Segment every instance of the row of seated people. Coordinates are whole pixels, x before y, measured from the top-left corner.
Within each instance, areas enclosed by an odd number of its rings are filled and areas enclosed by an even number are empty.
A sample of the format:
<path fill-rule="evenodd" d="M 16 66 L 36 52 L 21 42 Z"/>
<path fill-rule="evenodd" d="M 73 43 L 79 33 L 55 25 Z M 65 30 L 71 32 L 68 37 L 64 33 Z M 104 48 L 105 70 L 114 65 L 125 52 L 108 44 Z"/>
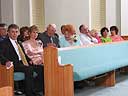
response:
<path fill-rule="evenodd" d="M 38 34 L 37 38 L 43 42 L 43 47 L 47 47 L 47 45 L 52 45 L 59 48 L 60 47 L 65 47 L 77 45 L 86 45 L 91 44 L 104 43 L 109 42 L 122 41 L 123 39 L 118 34 L 118 28 L 115 26 L 111 26 L 110 29 L 111 35 L 109 36 L 108 37 L 109 31 L 107 27 L 104 27 L 100 30 L 101 36 L 99 36 L 97 30 L 93 29 L 90 31 L 89 32 L 88 26 L 84 25 L 80 25 L 79 29 L 80 33 L 79 36 L 77 33 L 76 35 L 75 28 L 74 29 L 73 25 L 68 24 L 66 25 L 62 25 L 61 28 L 61 32 L 63 35 L 62 37 L 61 35 L 59 39 L 59 35 L 56 33 L 56 25 L 54 24 L 49 24 L 46 29 L 46 31 L 42 33 L 38 33 Z M 29 39 L 29 29 L 31 29 L 27 26 L 23 26 L 25 27 L 20 28 L 20 34 L 17 39 L 19 39 L 17 40 L 23 42 Z M 0 42 L 5 38 L 7 34 L 6 29 L 2 31 L 2 26 L 0 26 L 1 29 L 0 34 Z M 36 27 L 38 26 L 33 25 Z M 4 29 L 4 26 L 3 27 Z"/>
<path fill-rule="evenodd" d="M 94 29 L 93 29 L 90 31 L 89 32 L 88 26 L 84 25 L 82 25 L 79 27 L 80 35 L 76 35 L 75 31 L 72 25 L 70 25 L 66 24 L 68 25 L 63 25 L 61 28 L 62 34 L 64 35 L 60 40 L 60 45 L 61 47 L 65 47 L 77 45 L 82 45 L 95 44 L 100 43 L 113 42 L 122 41 L 123 39 L 122 37 L 118 35 L 118 28 L 116 26 L 112 26 L 110 27 L 111 35 L 112 36 L 108 36 L 109 31 L 108 28 L 104 27 L 101 30 L 101 36 L 98 36 L 98 32 Z"/>
<path fill-rule="evenodd" d="M 82 25 L 79 27 L 80 35 L 76 34 L 75 29 L 73 26 L 73 25 L 68 24 L 66 25 L 62 25 L 61 28 L 61 32 L 63 35 L 62 37 L 61 35 L 59 39 L 59 35 L 56 33 L 56 25 L 54 24 L 49 24 L 47 27 L 45 32 L 41 33 L 39 33 L 37 38 L 43 42 L 43 47 L 47 47 L 48 45 L 52 45 L 59 48 L 62 47 L 66 47 L 80 45 L 84 45 L 93 44 L 102 43 L 111 42 L 122 41 L 123 39 L 122 37 L 118 35 L 118 28 L 115 26 L 111 26 L 110 29 L 111 35 L 109 36 L 108 37 L 109 31 L 107 27 L 103 27 L 100 32 L 101 32 L 101 36 L 99 36 L 97 30 L 93 29 L 90 31 L 89 32 L 88 26 L 84 25 Z M 18 36 L 18 40 L 22 42 L 26 41 L 26 39 L 27 41 L 29 37 L 28 30 L 29 32 L 29 27 L 25 26 L 27 27 L 22 27 L 20 30 L 20 35 Z"/>
<path fill-rule="evenodd" d="M 56 32 L 56 25 L 54 24 L 49 24 L 46 29 L 46 31 L 42 33 L 37 33 L 39 32 L 38 27 L 34 25 L 29 27 L 26 26 L 19 29 L 18 25 L 14 24 L 9 25 L 7 30 L 6 25 L 7 24 L 0 24 L 0 34 L 1 32 L 0 39 L 0 60 L 1 64 L 6 64 L 7 67 L 9 67 L 12 63 L 13 62 L 15 72 L 24 72 L 25 74 L 25 92 L 26 96 L 34 96 L 38 95 L 35 91 L 33 76 L 34 75 L 32 75 L 34 71 L 38 74 L 38 78 L 37 81 L 39 84 L 40 85 L 44 85 L 42 81 L 43 81 L 44 78 L 42 78 L 43 74 L 43 48 L 47 47 L 48 46 L 52 46 L 60 48 L 61 47 L 66 47 L 73 46 L 84 45 L 93 44 L 109 42 L 115 41 L 119 41 L 123 40 L 120 36 L 116 35 L 118 34 L 118 29 L 116 26 L 112 26 L 110 29 L 112 35 L 109 38 L 108 33 L 108 28 L 105 27 L 101 29 L 101 37 L 98 36 L 96 31 L 95 30 L 89 31 L 88 26 L 84 25 L 79 26 L 80 34 L 81 35 L 77 35 L 73 26 L 73 25 L 68 24 L 61 27 L 61 31 L 63 35 L 60 39 Z M 25 54 L 24 58 L 23 57 L 20 51 L 18 46 L 20 46 L 23 51 L 24 52 L 21 52 Z M 26 60 L 24 60 L 25 59 L 27 59 L 27 63 Z M 44 88 L 45 87 L 41 88 L 44 89 Z M 19 34 L 20 31 L 20 36 Z M 18 45 L 17 43 L 18 41 Z"/>

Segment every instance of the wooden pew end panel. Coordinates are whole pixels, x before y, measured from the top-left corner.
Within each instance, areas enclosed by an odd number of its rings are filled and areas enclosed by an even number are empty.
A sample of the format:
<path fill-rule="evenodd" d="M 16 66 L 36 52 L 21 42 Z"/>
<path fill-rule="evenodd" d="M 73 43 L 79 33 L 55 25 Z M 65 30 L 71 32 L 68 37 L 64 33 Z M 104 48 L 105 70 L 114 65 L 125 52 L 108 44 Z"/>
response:
<path fill-rule="evenodd" d="M 14 85 L 13 74 L 13 67 L 9 68 L 11 69 L 6 69 L 6 67 L 0 64 L 0 96 L 14 96 L 13 89 L 14 89 Z"/>
<path fill-rule="evenodd" d="M 45 90 L 45 96 L 74 96 L 74 89 L 73 84 L 74 80 L 73 79 L 73 66 L 71 64 L 63 65 L 59 65 L 58 60 L 58 50 L 56 48 L 52 47 L 48 47 L 44 49 L 44 74 Z"/>

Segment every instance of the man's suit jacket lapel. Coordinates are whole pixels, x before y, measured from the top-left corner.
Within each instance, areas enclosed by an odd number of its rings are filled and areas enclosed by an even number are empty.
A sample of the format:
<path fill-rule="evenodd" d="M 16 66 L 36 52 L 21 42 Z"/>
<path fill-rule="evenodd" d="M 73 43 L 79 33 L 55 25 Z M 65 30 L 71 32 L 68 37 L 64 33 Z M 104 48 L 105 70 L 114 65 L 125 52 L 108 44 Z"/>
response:
<path fill-rule="evenodd" d="M 19 58 L 15 50 L 15 49 L 12 44 L 9 38 L 8 41 L 9 45 L 8 43 L 9 50 L 9 54 L 10 53 L 12 57 L 13 55 L 15 59 L 16 56 L 19 60 Z"/>

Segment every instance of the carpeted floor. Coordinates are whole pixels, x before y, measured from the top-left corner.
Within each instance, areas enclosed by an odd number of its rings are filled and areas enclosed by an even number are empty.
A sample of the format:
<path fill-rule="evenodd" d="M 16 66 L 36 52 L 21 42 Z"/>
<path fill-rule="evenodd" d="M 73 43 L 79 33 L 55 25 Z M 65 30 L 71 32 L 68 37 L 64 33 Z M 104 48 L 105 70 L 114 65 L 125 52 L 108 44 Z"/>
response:
<path fill-rule="evenodd" d="M 86 86 L 82 89 L 76 89 L 75 92 L 75 96 L 128 96 L 128 73 L 126 74 L 124 74 L 120 75 L 122 74 L 118 75 L 117 73 L 116 80 L 117 81 L 115 86 L 113 87 L 93 87 L 95 86 L 91 87 L 86 87 Z M 21 95 L 19 95 L 17 96 L 21 96 Z M 25 96 L 23 94 L 22 96 Z"/>

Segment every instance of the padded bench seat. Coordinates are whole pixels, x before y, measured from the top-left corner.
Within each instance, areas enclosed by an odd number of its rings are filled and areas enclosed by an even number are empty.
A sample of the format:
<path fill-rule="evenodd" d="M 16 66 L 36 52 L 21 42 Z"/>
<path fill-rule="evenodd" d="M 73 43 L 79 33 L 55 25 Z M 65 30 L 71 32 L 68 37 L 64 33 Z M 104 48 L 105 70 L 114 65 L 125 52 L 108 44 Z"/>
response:
<path fill-rule="evenodd" d="M 74 47 L 60 48 L 58 54 L 61 58 L 61 63 L 64 64 L 73 64 L 73 65 L 74 71 L 73 69 L 74 75 L 74 81 L 78 81 L 82 80 L 87 79 L 94 76 L 109 72 L 122 67 L 127 66 L 128 66 L 128 41 L 124 41 L 122 42 L 115 42 L 104 44 L 99 44 L 87 46 L 78 46 Z"/>
<path fill-rule="evenodd" d="M 14 72 L 14 81 L 20 81 L 25 79 L 25 74 L 22 72 Z M 35 78 L 37 75 L 37 73 L 35 71 L 33 75 Z"/>

